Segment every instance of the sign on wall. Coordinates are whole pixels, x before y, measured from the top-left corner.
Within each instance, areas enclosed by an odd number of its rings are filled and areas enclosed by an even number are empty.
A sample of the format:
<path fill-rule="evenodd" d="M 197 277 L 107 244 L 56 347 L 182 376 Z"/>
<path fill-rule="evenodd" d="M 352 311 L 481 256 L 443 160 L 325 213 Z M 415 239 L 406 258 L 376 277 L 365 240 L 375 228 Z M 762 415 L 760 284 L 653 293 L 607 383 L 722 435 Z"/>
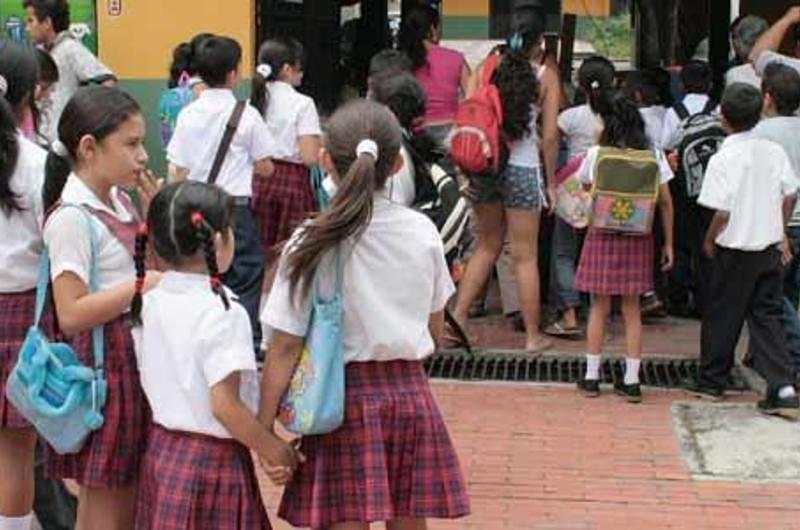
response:
<path fill-rule="evenodd" d="M 70 0 L 71 25 L 70 30 L 76 38 L 81 40 L 93 53 L 97 55 L 97 29 L 95 0 Z M 17 42 L 25 43 L 29 40 L 25 27 L 26 13 L 21 0 L 0 0 L 0 34 Z M 122 5 L 122 0 L 109 0 L 109 10 L 112 4 L 118 4 L 121 11 Z"/>

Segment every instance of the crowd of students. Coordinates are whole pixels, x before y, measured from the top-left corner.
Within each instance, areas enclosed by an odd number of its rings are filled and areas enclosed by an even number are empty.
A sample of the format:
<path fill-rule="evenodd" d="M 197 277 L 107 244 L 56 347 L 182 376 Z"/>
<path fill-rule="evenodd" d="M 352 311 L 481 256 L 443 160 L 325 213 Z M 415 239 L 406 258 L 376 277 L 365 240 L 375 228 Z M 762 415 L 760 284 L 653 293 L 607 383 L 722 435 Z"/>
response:
<path fill-rule="evenodd" d="M 421 9 L 407 16 L 399 50 L 385 50 L 373 58 L 365 99 L 346 103 L 322 124 L 313 101 L 298 91 L 303 79 L 303 48 L 293 39 L 268 40 L 259 51 L 248 103 L 234 96 L 243 74 L 241 45 L 227 37 L 203 33 L 175 49 L 169 88 L 189 95 L 164 136 L 169 169 L 164 182 L 148 171 L 143 111 L 131 96 L 114 87 L 114 75 L 68 35 L 69 5 L 63 0 L 25 0 L 35 51 L 0 39 L 0 263 L 0 529 L 29 529 L 32 521 L 35 428 L 7 397 L 6 387 L 35 314 L 40 261 L 45 256 L 53 295 L 39 327 L 45 335 L 66 340 L 86 367 L 102 352 L 103 418 L 77 452 L 66 455 L 45 447 L 45 471 L 53 480 L 72 479 L 79 484 L 78 528 L 269 528 L 250 452 L 273 482 L 286 486 L 278 515 L 296 526 L 349 530 L 385 520 L 395 530 L 425 529 L 427 517 L 456 518 L 469 514 L 469 501 L 459 461 L 420 363 L 442 343 L 448 306 L 453 327 L 466 330 L 471 309 L 508 247 L 528 354 L 538 355 L 553 345 L 547 336 L 581 337 L 581 306 L 590 294 L 585 370 L 577 386 L 586 397 L 599 396 L 605 328 L 614 297 L 620 297 L 626 340 L 625 372 L 613 390 L 632 404 L 641 401 L 642 312 L 671 311 L 702 316 L 701 368 L 689 389 L 702 397 L 723 398 L 743 322 L 749 323 L 751 346 L 748 361 L 768 380 L 767 396 L 758 405 L 766 413 L 797 419 L 799 407 L 795 387 L 800 320 L 797 315 L 797 192 L 800 185 L 800 152 L 793 141 L 800 130 L 800 62 L 773 52 L 800 14 L 795 7 L 772 28 L 745 16 L 731 28 L 743 63 L 718 103 L 710 99 L 712 74 L 706 62 L 691 61 L 679 73 L 684 97 L 673 106 L 668 71 L 656 69 L 620 75 L 605 57 L 589 57 L 578 70 L 575 101 L 565 105 L 565 89 L 543 47 L 543 17 L 533 8 L 515 12 L 507 42 L 471 72 L 462 57 L 439 46 L 439 21 L 433 10 Z M 346 375 L 343 424 L 334 431 L 289 442 L 274 427 L 322 293 L 342 299 L 341 335 Z M 650 219 L 627 232 L 596 212 L 585 231 L 558 215 L 553 226 L 553 287 L 560 317 L 543 326 L 539 245 L 543 216 L 559 207 L 558 166 L 574 167 L 571 177 L 598 199 L 605 190 L 621 196 L 636 181 Z M 460 174 L 449 161 L 446 148 L 462 99 L 472 97 L 493 86 L 502 104 L 502 133 L 508 151 L 496 174 Z M 475 241 L 455 292 L 452 230 L 462 239 L 468 218 L 465 197 L 471 204 Z M 266 359 L 259 384 L 256 358 Z M 559 165 L 560 140 L 567 149 Z"/>

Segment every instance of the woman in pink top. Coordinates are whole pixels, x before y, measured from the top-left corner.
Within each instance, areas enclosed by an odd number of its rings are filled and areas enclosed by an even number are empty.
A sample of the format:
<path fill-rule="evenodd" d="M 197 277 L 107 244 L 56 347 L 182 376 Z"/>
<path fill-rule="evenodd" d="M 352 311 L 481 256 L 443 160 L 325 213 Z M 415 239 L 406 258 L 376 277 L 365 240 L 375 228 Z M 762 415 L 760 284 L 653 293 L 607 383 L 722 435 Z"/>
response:
<path fill-rule="evenodd" d="M 460 99 L 466 91 L 466 87 L 470 77 L 470 71 L 465 59 L 460 52 L 439 46 L 441 35 L 440 17 L 438 11 L 429 7 L 420 7 L 409 12 L 404 19 L 399 39 L 400 49 L 406 52 L 412 61 L 416 76 L 426 92 L 427 100 L 427 109 L 424 119 L 423 125 L 434 138 L 443 143 L 452 125 Z"/>

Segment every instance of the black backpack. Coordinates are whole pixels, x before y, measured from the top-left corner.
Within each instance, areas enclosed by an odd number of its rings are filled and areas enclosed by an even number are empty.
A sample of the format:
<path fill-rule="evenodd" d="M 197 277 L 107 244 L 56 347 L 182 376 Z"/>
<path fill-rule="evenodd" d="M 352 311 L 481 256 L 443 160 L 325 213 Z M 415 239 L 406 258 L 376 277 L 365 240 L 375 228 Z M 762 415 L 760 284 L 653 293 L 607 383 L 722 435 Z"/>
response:
<path fill-rule="evenodd" d="M 705 172 L 711 157 L 717 153 L 726 136 L 720 118 L 712 114 L 717 105 L 710 99 L 699 113 L 692 115 L 683 103 L 676 104 L 674 109 L 681 121 L 680 130 L 680 139 L 678 145 L 678 150 L 680 169 L 685 177 L 686 192 L 689 199 L 696 199 L 700 194 Z"/>

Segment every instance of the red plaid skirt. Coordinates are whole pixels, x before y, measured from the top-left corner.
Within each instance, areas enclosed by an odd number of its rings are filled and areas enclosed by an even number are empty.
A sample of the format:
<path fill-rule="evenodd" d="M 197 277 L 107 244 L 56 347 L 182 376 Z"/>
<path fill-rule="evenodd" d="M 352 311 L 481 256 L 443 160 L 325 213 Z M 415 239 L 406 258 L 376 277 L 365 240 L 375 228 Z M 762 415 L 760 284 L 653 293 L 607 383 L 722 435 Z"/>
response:
<path fill-rule="evenodd" d="M 267 530 L 271 528 L 261 496 L 250 453 L 244 446 L 232 440 L 224 440 L 198 434 L 170 431 L 154 423 L 149 430 L 137 491 L 135 529 L 140 530 Z"/>
<path fill-rule="evenodd" d="M 270 178 L 253 177 L 253 196 L 252 207 L 264 250 L 269 253 L 274 250 L 277 245 L 289 239 L 296 227 L 306 219 L 309 215 L 317 210 L 316 202 L 310 180 L 310 171 L 306 166 L 290 162 L 274 160 L 275 172 Z"/>
<path fill-rule="evenodd" d="M 60 455 L 45 447 L 45 467 L 47 478 L 76 480 L 80 485 L 95 488 L 117 488 L 130 486 L 136 479 L 144 446 L 146 429 L 150 419 L 149 409 L 140 382 L 128 317 L 124 315 L 105 325 L 105 373 L 108 384 L 107 400 L 103 410 L 104 424 L 99 430 L 92 433 L 79 453 L 71 455 Z M 71 342 L 81 361 L 88 366 L 93 366 L 93 357 L 90 331 L 75 337 Z"/>
<path fill-rule="evenodd" d="M 30 423 L 21 416 L 7 399 L 5 393 L 6 382 L 18 359 L 18 355 L 28 330 L 33 323 L 35 308 L 35 290 L 22 293 L 0 293 L 0 428 L 7 428 L 14 429 L 31 427 Z M 45 312 L 41 325 L 44 332 L 48 333 L 51 320 L 49 312 Z"/>
<path fill-rule="evenodd" d="M 637 295 L 653 290 L 654 236 L 627 236 L 605 231 L 590 229 L 585 240 L 575 280 L 575 286 L 577 290 L 594 294 L 611 295 Z"/>
<path fill-rule="evenodd" d="M 443 419 L 420 362 L 393 361 L 381 362 L 349 363 L 346 368 L 345 423 L 335 432 L 325 435 L 304 437 L 301 449 L 307 457 L 285 489 L 279 512 L 280 516 L 295 526 L 321 528 L 348 521 L 372 522 L 406 518 L 457 518 L 470 513 L 469 499 L 459 462 Z"/>

